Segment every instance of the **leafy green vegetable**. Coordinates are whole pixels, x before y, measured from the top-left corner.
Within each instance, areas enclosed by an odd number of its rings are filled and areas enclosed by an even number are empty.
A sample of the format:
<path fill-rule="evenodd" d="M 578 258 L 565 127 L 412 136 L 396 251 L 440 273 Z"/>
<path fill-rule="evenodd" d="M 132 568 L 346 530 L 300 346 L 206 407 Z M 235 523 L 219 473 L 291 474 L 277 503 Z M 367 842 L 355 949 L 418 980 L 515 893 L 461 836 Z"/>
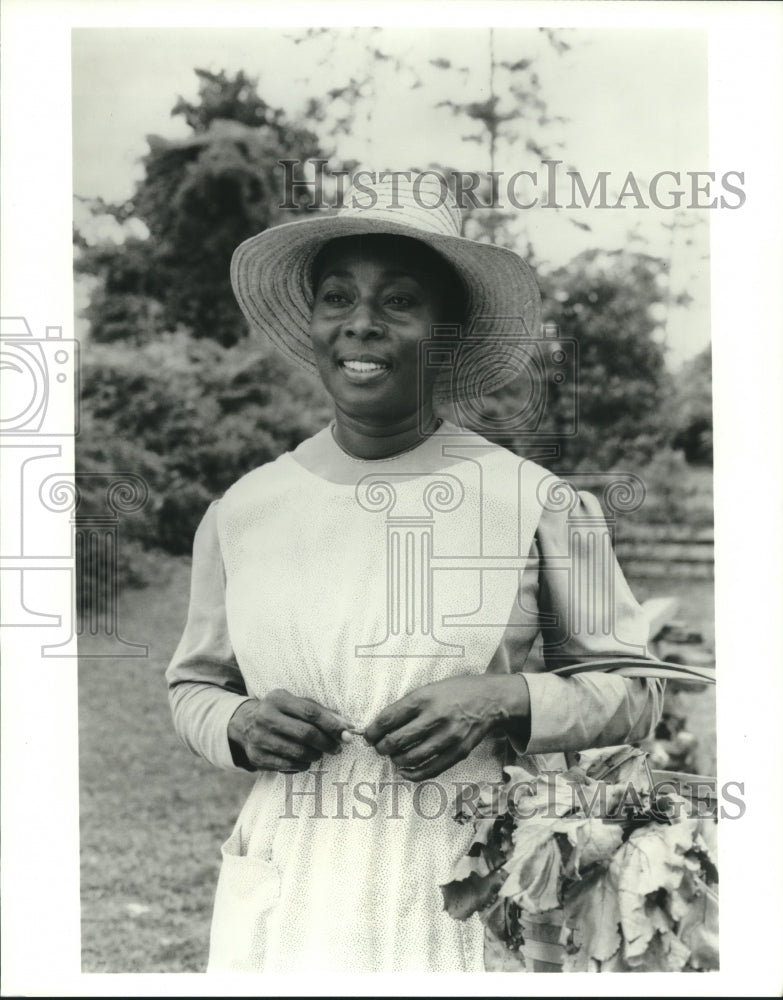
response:
<path fill-rule="evenodd" d="M 553 926 L 537 930 L 548 940 L 563 943 L 563 971 L 698 971 L 718 968 L 716 819 L 688 817 L 688 803 L 676 794 L 656 792 L 643 750 L 623 746 L 580 754 L 577 764 L 562 773 L 544 772 L 534 775 L 519 767 L 506 767 L 507 783 L 481 789 L 474 818 L 475 837 L 467 855 L 456 864 L 451 882 L 442 887 L 445 910 L 460 920 L 476 912 L 515 958 L 524 944 L 525 914 L 543 914 Z"/>
<path fill-rule="evenodd" d="M 605 870 L 596 866 L 587 878 L 573 884 L 565 894 L 564 905 L 566 927 L 572 930 L 568 971 L 588 971 L 587 959 L 603 963 L 608 962 L 618 951 L 621 945 L 619 926 L 621 917 L 617 890 L 608 877 Z"/>
<path fill-rule="evenodd" d="M 560 905 L 558 894 L 562 861 L 558 846 L 554 839 L 554 825 L 546 821 L 528 820 L 518 827 L 514 839 L 514 852 L 505 866 L 508 876 L 499 892 L 503 896 L 512 898 L 521 906 L 534 913 L 555 909 Z"/>

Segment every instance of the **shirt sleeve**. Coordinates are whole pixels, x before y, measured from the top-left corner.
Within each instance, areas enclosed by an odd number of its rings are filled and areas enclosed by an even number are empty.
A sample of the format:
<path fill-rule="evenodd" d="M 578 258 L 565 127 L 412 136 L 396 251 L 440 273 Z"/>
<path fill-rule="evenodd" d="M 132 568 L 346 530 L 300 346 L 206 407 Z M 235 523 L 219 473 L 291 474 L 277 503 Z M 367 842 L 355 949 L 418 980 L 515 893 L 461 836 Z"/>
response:
<path fill-rule="evenodd" d="M 520 595 L 520 609 L 536 604 L 540 631 L 540 656 L 509 663 L 511 670 L 522 670 L 530 695 L 529 731 L 513 742 L 516 750 L 529 754 L 565 752 L 645 740 L 661 716 L 664 682 L 656 679 L 631 679 L 597 671 L 566 678 L 551 674 L 554 667 L 596 659 L 619 658 L 643 661 L 650 658 L 647 647 L 649 624 L 633 596 L 615 556 L 608 529 L 597 499 L 580 491 L 577 507 L 569 512 L 543 511 L 532 554 L 538 563 L 535 581 L 529 577 L 526 595 Z"/>
<path fill-rule="evenodd" d="M 227 733 L 229 720 L 240 705 L 250 699 L 229 639 L 225 606 L 225 574 L 217 531 L 217 500 L 208 509 L 197 530 L 194 538 L 189 609 L 185 629 L 166 672 L 170 704 L 175 729 L 179 737 L 192 752 L 225 770 L 243 770 L 233 759 Z"/>

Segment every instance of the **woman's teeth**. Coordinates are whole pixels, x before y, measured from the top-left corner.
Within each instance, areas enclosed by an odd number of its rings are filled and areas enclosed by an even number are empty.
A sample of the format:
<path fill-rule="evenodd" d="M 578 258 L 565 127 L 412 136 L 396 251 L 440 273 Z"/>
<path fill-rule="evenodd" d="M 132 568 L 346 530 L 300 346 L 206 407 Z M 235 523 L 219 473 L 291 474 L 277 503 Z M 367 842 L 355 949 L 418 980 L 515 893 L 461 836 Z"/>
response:
<path fill-rule="evenodd" d="M 389 367 L 386 363 L 375 362 L 353 361 L 341 361 L 342 366 L 351 371 L 358 372 L 370 372 L 384 370 Z"/>

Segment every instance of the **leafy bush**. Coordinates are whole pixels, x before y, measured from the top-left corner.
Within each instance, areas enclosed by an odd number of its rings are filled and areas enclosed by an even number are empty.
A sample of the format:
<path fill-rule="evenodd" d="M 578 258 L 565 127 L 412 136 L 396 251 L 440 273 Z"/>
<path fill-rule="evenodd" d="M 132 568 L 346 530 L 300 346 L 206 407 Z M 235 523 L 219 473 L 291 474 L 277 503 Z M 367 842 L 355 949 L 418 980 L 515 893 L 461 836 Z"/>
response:
<path fill-rule="evenodd" d="M 671 403 L 672 423 L 672 446 L 682 451 L 689 463 L 712 466 L 713 457 L 713 442 L 711 358 L 711 346 L 709 346 L 685 364 L 676 377 Z"/>
<path fill-rule="evenodd" d="M 186 327 L 193 335 L 229 346 L 247 338 L 247 327 L 232 292 L 228 273 L 233 250 L 244 240 L 270 226 L 294 218 L 296 209 L 280 209 L 285 200 L 280 159 L 307 159 L 320 155 L 316 137 L 308 130 L 288 121 L 282 110 L 271 107 L 256 94 L 255 83 L 240 72 L 235 78 L 199 69 L 200 99 L 195 106 L 180 99 L 171 112 L 184 117 L 193 132 L 185 138 L 174 140 L 149 135 L 144 175 L 137 185 L 133 198 L 123 205 L 96 204 L 96 210 L 121 221 L 130 218 L 142 223 L 147 237 L 90 246 L 82 239 L 76 270 L 99 277 L 103 291 L 95 293 L 88 314 L 93 339 L 104 343 L 126 338 L 135 343 L 161 332 Z M 298 192 L 294 201 L 305 199 Z"/>
<path fill-rule="evenodd" d="M 548 369 L 536 376 L 534 367 L 482 403 L 482 412 L 495 422 L 523 411 L 531 392 L 538 392 L 545 401 L 540 423 L 510 445 L 523 454 L 530 446 L 530 431 L 542 432 L 560 451 L 546 463 L 556 472 L 602 472 L 620 463 L 635 469 L 648 463 L 668 442 L 672 432 L 662 408 L 671 391 L 671 380 L 666 368 L 653 307 L 662 301 L 659 280 L 665 262 L 642 253 L 586 251 L 553 272 L 538 274 L 544 298 L 543 317 L 554 334 L 545 344 L 556 349 L 558 339 L 575 342 L 576 360 L 559 385 Z M 575 387 L 577 434 L 572 433 Z"/>
<path fill-rule="evenodd" d="M 92 345 L 82 375 L 82 428 L 77 447 L 78 472 L 134 472 L 145 479 L 151 496 L 144 510 L 124 518 L 123 533 L 148 546 L 158 545 L 175 554 L 190 551 L 194 531 L 209 502 L 218 497 L 245 472 L 295 447 L 327 422 L 330 412 L 326 396 L 316 380 L 290 368 L 282 357 L 247 346 L 227 350 L 210 341 L 195 341 L 183 333 L 165 335 L 136 349 L 126 344 Z"/>

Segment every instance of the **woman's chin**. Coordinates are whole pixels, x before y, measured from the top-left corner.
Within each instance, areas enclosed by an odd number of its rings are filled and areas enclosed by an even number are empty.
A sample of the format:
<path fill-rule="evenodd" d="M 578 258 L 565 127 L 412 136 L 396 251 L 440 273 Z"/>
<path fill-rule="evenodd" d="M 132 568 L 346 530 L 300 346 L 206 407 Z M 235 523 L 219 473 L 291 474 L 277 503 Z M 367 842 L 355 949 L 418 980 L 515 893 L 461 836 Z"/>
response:
<path fill-rule="evenodd" d="M 353 376 L 338 375 L 326 388 L 340 410 L 347 413 L 354 412 L 364 415 L 388 416 L 392 420 L 398 419 L 400 411 L 416 410 L 418 401 L 414 398 L 407 407 L 403 402 L 409 394 L 409 387 L 401 387 L 391 372 L 384 372 L 376 376 L 365 379 L 357 379 Z"/>

